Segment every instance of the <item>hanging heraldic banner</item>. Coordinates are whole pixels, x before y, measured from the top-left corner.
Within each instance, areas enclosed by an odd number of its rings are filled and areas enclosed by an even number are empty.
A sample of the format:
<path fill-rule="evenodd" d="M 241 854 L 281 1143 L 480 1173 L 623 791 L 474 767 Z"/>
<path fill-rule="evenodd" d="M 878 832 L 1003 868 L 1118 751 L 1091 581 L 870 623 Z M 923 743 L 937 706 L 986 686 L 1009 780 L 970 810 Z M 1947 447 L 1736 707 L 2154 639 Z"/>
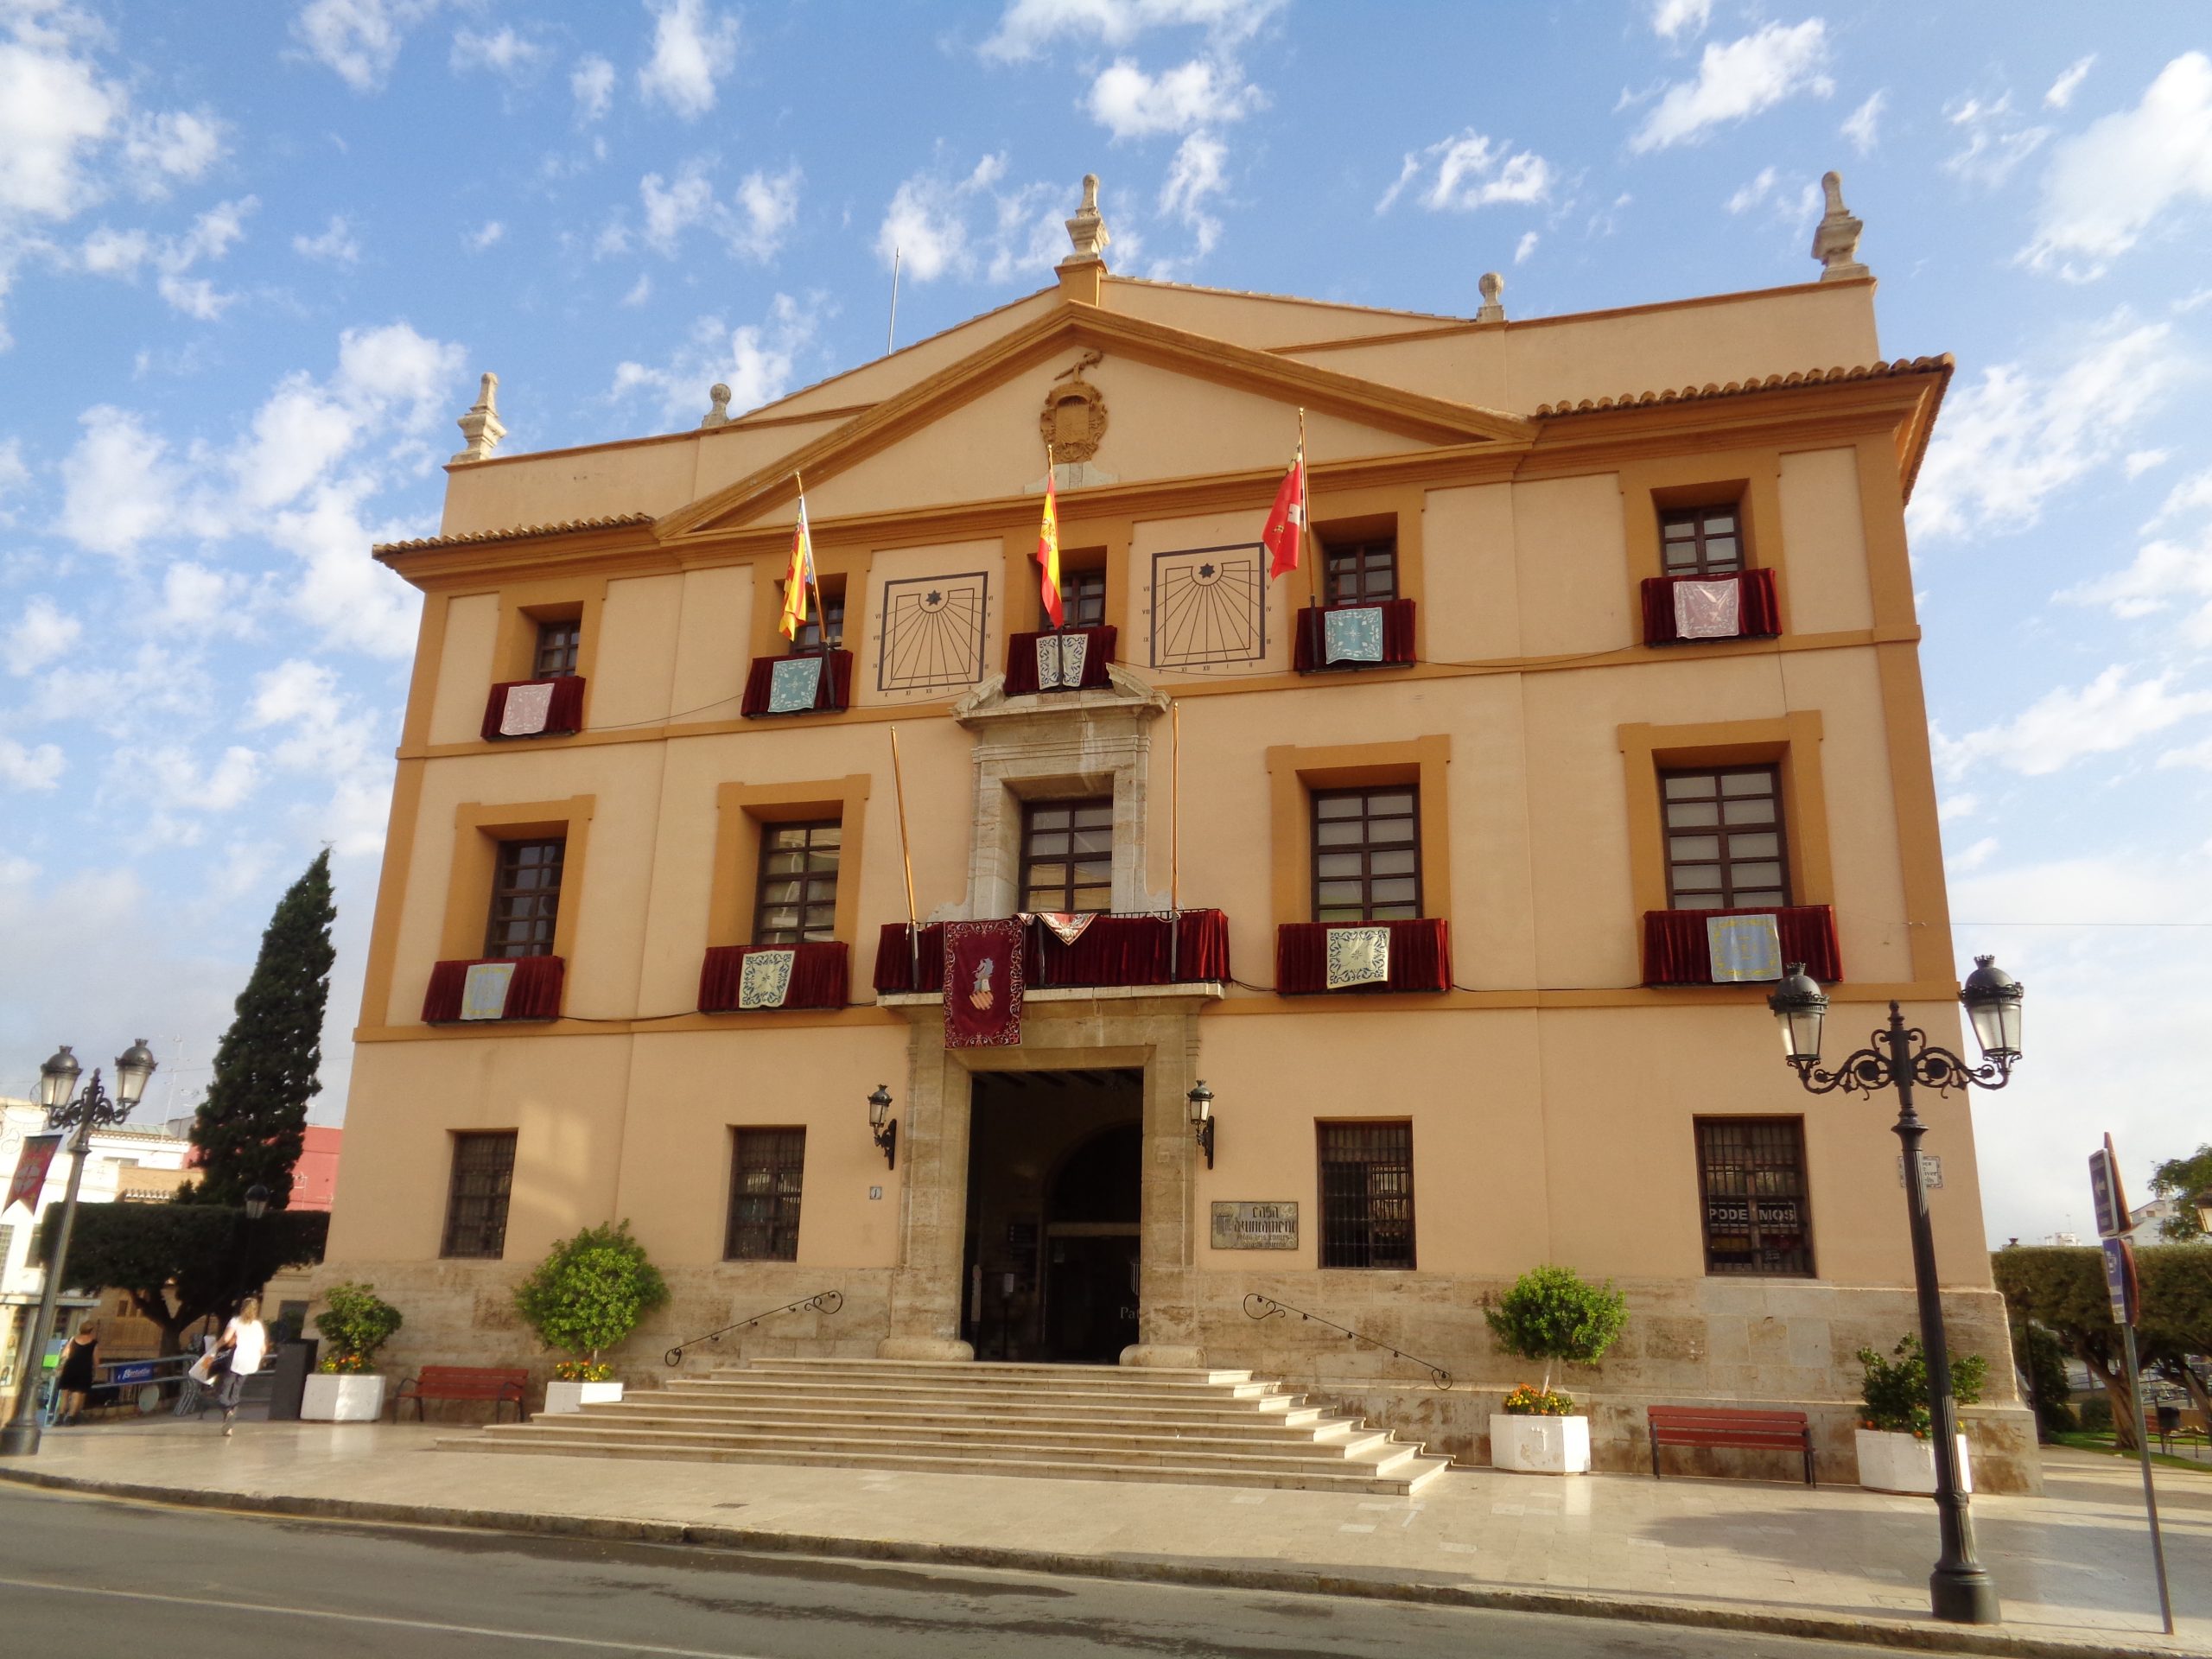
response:
<path fill-rule="evenodd" d="M 984 920 L 949 922 L 944 925 L 944 995 L 946 1046 L 950 1048 L 1019 1046 L 1024 980 L 1022 950 L 1026 925 L 1018 917 Z"/>
<path fill-rule="evenodd" d="M 51 1163 L 65 1138 L 61 1133 L 30 1135 L 22 1141 L 18 1163 L 4 1205 L 0 1205 L 0 1214 L 18 1203 L 35 1213 L 40 1195 L 45 1185 Z"/>

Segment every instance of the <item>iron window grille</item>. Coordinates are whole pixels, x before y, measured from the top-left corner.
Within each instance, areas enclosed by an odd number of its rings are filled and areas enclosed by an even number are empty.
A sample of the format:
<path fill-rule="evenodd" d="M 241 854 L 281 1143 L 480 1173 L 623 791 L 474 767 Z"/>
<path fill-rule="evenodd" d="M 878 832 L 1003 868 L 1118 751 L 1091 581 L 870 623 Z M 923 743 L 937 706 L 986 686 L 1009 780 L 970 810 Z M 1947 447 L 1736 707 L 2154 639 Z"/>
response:
<path fill-rule="evenodd" d="M 442 1251 L 442 1257 L 498 1259 L 503 1255 L 516 1153 L 516 1132 L 458 1133 L 454 1136 L 453 1163 Z"/>
<path fill-rule="evenodd" d="M 1663 772 L 1661 777 L 1670 908 L 1680 910 L 1782 907 L 1790 904 L 1785 829 L 1782 811 L 1778 766 L 1762 766 Z"/>
<path fill-rule="evenodd" d="M 1418 918 L 1422 913 L 1418 786 L 1401 785 L 1370 790 L 1316 791 L 1312 796 L 1313 915 L 1316 922 L 1350 922 Z"/>
<path fill-rule="evenodd" d="M 803 1128 L 734 1130 L 734 1156 L 725 1260 L 796 1262 L 800 1221 L 805 1131 Z"/>
<path fill-rule="evenodd" d="M 1321 1267 L 1411 1270 L 1415 1265 L 1412 1139 L 1410 1121 L 1382 1122 L 1362 1121 L 1318 1124 L 1321 1219 L 1319 1263 Z"/>
<path fill-rule="evenodd" d="M 577 671 L 581 637 L 581 621 L 575 620 L 545 621 L 539 624 L 533 662 L 535 678 L 547 678 L 573 676 Z"/>
<path fill-rule="evenodd" d="M 1709 1274 L 1811 1277 L 1814 1273 L 1802 1119 L 1734 1117 L 1697 1120 L 1706 1268 Z"/>
<path fill-rule="evenodd" d="M 842 831 L 840 820 L 772 824 L 763 826 L 753 941 L 756 944 L 785 944 L 834 939 Z"/>
<path fill-rule="evenodd" d="M 564 839 L 552 839 L 499 842 L 484 956 L 492 959 L 520 958 L 553 954 L 565 848 Z"/>
<path fill-rule="evenodd" d="M 1068 801 L 1034 802 L 1025 806 L 1021 879 L 1022 910 L 1033 912 L 1101 912 L 1111 910 L 1113 801 L 1109 797 Z"/>
<path fill-rule="evenodd" d="M 1326 547 L 1323 552 L 1325 602 L 1331 605 L 1377 604 L 1395 600 L 1398 595 L 1395 538 Z"/>
<path fill-rule="evenodd" d="M 1666 575 L 1702 576 L 1733 574 L 1744 569 L 1740 514 L 1736 505 L 1727 504 L 1703 507 L 1664 511 L 1661 516 L 1662 570 Z"/>

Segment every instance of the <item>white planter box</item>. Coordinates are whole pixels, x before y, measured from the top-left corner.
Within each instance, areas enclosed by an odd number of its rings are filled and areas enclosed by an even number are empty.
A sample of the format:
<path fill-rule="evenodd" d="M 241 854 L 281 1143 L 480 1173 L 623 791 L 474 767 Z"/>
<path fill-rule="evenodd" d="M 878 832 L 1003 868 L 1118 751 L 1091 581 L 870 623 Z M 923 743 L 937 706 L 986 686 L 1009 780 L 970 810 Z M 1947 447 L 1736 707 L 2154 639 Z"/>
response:
<path fill-rule="evenodd" d="M 1936 1489 L 1934 1442 L 1904 1433 L 1861 1429 L 1855 1431 L 1859 1484 L 1868 1489 L 1910 1495 L 1933 1495 Z M 1969 1493 L 1973 1489 L 1967 1439 L 1961 1433 L 1955 1440 L 1961 1489 Z"/>
<path fill-rule="evenodd" d="M 575 1413 L 584 1405 L 620 1401 L 622 1397 L 624 1386 L 620 1382 L 567 1382 L 556 1380 L 548 1382 L 543 1412 L 547 1414 Z"/>
<path fill-rule="evenodd" d="M 314 1374 L 306 1376 L 301 1409 L 301 1420 L 316 1421 L 375 1421 L 380 1417 L 385 1395 L 385 1377 L 374 1374 Z"/>
<path fill-rule="evenodd" d="M 1545 1416 L 1494 1414 L 1490 1418 L 1492 1466 L 1502 1471 L 1544 1474 L 1573 1474 L 1588 1472 L 1591 1466 L 1589 1419 L 1585 1416 Z"/>

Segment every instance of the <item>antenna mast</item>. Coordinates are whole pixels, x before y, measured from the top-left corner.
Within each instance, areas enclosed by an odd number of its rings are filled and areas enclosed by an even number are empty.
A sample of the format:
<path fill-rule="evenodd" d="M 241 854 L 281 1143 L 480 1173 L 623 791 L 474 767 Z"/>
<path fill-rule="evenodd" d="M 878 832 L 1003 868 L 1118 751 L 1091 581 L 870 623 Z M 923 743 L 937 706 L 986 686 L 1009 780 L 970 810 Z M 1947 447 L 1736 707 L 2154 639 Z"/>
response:
<path fill-rule="evenodd" d="M 903 251 L 894 247 L 894 264 L 889 319 L 887 332 L 886 355 L 893 352 L 895 335 L 896 311 L 899 274 Z"/>

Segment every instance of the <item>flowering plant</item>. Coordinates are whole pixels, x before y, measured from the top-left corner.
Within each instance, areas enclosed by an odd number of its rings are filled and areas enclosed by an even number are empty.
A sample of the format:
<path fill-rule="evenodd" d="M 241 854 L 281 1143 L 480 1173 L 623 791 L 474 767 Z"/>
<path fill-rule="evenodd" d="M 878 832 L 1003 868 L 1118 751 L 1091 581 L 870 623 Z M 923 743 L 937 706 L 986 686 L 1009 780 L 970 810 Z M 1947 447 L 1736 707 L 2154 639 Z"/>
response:
<path fill-rule="evenodd" d="M 369 1356 L 358 1353 L 334 1351 L 320 1359 L 317 1367 L 318 1373 L 328 1375 L 358 1375 L 371 1372 L 373 1363 Z"/>
<path fill-rule="evenodd" d="M 1872 1431 L 1910 1433 L 1920 1440 L 1929 1439 L 1932 1429 L 1925 1359 L 1917 1337 L 1907 1335 L 1894 1346 L 1895 1363 L 1872 1348 L 1859 1349 L 1857 1357 L 1865 1369 L 1861 1397 L 1865 1407 L 1860 1427 Z M 1980 1355 L 1961 1354 L 1950 1360 L 1952 1396 L 1958 1405 L 1977 1404 L 1986 1375 L 1986 1359 Z"/>
<path fill-rule="evenodd" d="M 1567 1416 L 1573 1414 L 1573 1402 L 1571 1397 L 1562 1392 L 1522 1384 L 1506 1396 L 1502 1408 L 1504 1414 L 1553 1416 Z"/>
<path fill-rule="evenodd" d="M 328 1308 L 315 1316 L 315 1323 L 328 1350 L 317 1367 L 324 1374 L 360 1374 L 372 1372 L 376 1351 L 403 1325 L 401 1312 L 377 1295 L 372 1284 L 347 1282 L 330 1286 L 324 1294 Z"/>
<path fill-rule="evenodd" d="M 574 1359 L 556 1362 L 553 1373 L 557 1381 L 574 1382 L 601 1382 L 613 1380 L 613 1368 L 610 1363 Z"/>

